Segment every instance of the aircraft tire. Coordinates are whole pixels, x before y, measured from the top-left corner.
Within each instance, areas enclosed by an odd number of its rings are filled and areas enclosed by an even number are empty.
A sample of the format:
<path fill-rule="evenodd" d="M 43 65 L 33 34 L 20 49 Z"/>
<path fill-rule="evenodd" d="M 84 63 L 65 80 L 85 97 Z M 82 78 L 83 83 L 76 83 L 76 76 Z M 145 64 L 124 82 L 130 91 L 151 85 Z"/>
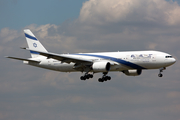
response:
<path fill-rule="evenodd" d="M 93 78 L 93 75 L 92 74 L 88 75 L 91 77 L 89 78 Z"/>
<path fill-rule="evenodd" d="M 85 80 L 87 79 L 83 76 L 81 76 L 80 78 L 81 80 Z"/>
<path fill-rule="evenodd" d="M 98 80 L 99 82 L 103 82 L 105 81 L 101 78 L 99 78 Z"/>
<path fill-rule="evenodd" d="M 106 79 L 111 80 L 111 77 L 109 76 L 106 77 L 108 78 Z"/>
<path fill-rule="evenodd" d="M 163 77 L 163 74 L 158 74 L 159 77 Z"/>
<path fill-rule="evenodd" d="M 107 76 L 102 78 L 104 79 L 102 80 L 107 81 L 108 80 Z"/>

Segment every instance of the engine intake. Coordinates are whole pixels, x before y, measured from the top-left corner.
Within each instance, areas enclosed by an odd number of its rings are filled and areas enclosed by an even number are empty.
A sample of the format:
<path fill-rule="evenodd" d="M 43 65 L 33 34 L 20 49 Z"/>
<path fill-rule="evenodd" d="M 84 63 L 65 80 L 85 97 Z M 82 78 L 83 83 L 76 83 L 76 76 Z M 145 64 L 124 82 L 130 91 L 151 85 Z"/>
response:
<path fill-rule="evenodd" d="M 96 72 L 108 72 L 110 69 L 110 63 L 108 62 L 95 62 L 92 66 L 93 71 Z"/>
<path fill-rule="evenodd" d="M 142 71 L 143 70 L 125 70 L 122 72 L 128 76 L 137 76 L 141 75 Z"/>

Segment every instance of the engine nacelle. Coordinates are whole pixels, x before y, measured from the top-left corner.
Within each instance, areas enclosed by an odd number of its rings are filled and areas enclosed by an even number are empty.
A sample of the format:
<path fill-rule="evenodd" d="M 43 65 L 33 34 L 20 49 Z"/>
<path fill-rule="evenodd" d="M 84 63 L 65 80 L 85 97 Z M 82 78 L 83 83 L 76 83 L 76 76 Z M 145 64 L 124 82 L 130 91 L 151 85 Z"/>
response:
<path fill-rule="evenodd" d="M 142 71 L 143 70 L 125 70 L 122 72 L 128 76 L 137 76 L 141 75 Z"/>
<path fill-rule="evenodd" d="M 96 72 L 108 72 L 110 69 L 110 63 L 108 62 L 95 62 L 92 66 L 93 71 Z"/>

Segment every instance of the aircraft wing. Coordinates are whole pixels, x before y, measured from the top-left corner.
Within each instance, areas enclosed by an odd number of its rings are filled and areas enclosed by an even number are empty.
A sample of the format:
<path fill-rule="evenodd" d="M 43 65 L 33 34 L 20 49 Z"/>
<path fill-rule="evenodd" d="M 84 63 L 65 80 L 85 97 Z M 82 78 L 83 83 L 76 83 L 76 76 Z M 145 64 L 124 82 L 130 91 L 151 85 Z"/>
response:
<path fill-rule="evenodd" d="M 34 50 L 30 50 L 29 48 L 23 48 L 29 50 L 31 51 L 29 52 L 33 52 L 43 56 L 46 56 L 48 58 L 52 58 L 58 60 L 62 62 L 69 63 L 73 62 L 76 63 L 93 63 L 93 61 L 91 60 L 89 60 L 81 58 L 76 57 L 68 56 L 68 54 L 59 54 L 47 52 L 43 52 Z"/>
<path fill-rule="evenodd" d="M 6 56 L 6 58 L 9 58 L 19 60 L 32 62 L 36 62 L 39 63 L 40 61 L 28 59 L 22 58 L 12 57 Z"/>

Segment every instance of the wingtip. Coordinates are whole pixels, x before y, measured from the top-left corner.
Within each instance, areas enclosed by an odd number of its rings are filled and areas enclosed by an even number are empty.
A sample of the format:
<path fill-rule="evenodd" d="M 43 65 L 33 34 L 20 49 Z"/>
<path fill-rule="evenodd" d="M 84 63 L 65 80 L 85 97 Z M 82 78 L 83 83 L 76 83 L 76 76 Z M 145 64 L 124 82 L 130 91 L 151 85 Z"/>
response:
<path fill-rule="evenodd" d="M 5 58 L 9 58 L 9 56 L 4 56 Z"/>

